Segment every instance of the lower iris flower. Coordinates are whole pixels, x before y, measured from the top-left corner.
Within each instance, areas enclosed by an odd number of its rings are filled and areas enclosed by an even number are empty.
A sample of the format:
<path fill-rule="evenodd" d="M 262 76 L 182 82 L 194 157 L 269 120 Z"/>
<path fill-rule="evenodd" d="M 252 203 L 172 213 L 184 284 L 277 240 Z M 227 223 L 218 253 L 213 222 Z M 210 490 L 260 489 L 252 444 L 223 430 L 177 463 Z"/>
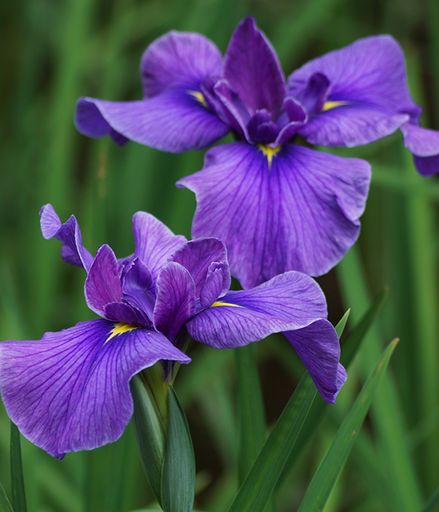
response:
<path fill-rule="evenodd" d="M 62 243 L 62 255 L 65 261 L 84 268 L 86 272 L 85 293 L 87 305 L 102 318 L 83 322 L 63 331 L 46 333 L 39 341 L 7 341 L 0 344 L 0 392 L 9 415 L 25 437 L 54 456 L 61 457 L 68 452 L 92 449 L 115 440 L 121 435 L 134 410 L 128 382 L 137 373 L 161 360 L 189 364 L 190 358 L 182 352 L 182 337 L 188 332 L 193 339 L 215 348 L 239 347 L 264 338 L 273 333 L 283 332 L 309 372 L 322 397 L 332 403 L 346 378 L 346 372 L 339 362 L 340 350 L 339 341 L 334 329 L 327 319 L 326 301 L 318 285 L 309 276 L 296 272 L 284 273 L 257 287 L 243 291 L 230 291 L 230 274 L 225 246 L 218 239 L 206 238 L 190 241 L 181 236 L 176 236 L 153 216 L 139 211 L 133 216 L 134 254 L 119 260 L 108 245 L 101 246 L 94 257 L 83 247 L 79 227 L 73 216 L 62 225 L 52 206 L 46 205 L 41 212 L 41 225 L 44 238 L 57 237 Z"/>

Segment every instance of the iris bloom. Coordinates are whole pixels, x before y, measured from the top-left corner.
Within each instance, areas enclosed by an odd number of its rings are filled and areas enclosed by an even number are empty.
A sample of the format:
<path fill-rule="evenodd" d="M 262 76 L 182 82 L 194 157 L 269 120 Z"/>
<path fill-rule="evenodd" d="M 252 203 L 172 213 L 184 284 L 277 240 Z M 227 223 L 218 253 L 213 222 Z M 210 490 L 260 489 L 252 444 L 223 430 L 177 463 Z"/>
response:
<path fill-rule="evenodd" d="M 332 403 L 347 376 L 339 361 L 340 350 L 338 338 L 333 327 L 327 320 L 326 300 L 318 285 L 309 276 L 296 272 L 287 272 L 255 288 L 243 291 L 230 291 L 230 274 L 225 247 L 218 239 L 206 238 L 187 242 L 183 236 L 174 236 L 169 229 L 148 213 L 138 212 L 133 216 L 134 253 L 127 258 L 117 259 L 109 245 L 102 245 L 94 258 L 83 246 L 79 227 L 73 215 L 63 225 L 51 205 L 46 205 L 41 212 L 41 225 L 44 238 L 57 237 L 62 243 L 62 256 L 65 261 L 84 268 L 86 272 L 85 293 L 87 305 L 102 318 L 83 322 L 65 330 L 47 333 L 38 341 L 7 341 L 0 344 L 0 392 L 9 415 L 25 437 L 54 456 L 60 457 L 68 452 L 94 448 L 116 440 L 122 433 L 132 414 L 133 405 L 128 382 L 137 373 L 161 360 L 187 363 L 191 361 L 180 349 L 182 336 L 188 331 L 192 338 L 215 348 L 239 347 L 264 338 L 270 334 L 283 331 L 305 365 L 324 399 Z"/>

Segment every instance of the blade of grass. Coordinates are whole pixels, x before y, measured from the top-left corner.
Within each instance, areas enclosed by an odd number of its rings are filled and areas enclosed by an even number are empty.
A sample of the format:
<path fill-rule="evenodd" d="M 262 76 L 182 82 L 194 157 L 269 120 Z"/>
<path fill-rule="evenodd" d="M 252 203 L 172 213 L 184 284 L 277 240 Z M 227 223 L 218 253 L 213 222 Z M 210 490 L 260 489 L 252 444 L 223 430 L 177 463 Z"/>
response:
<path fill-rule="evenodd" d="M 268 502 L 286 464 L 316 395 L 316 390 L 314 384 L 308 375 L 305 373 L 284 409 L 244 482 L 240 488 L 228 512 L 262 512 Z"/>
<path fill-rule="evenodd" d="M 26 512 L 27 509 L 26 504 L 25 490 L 22 464 L 21 449 L 20 434 L 17 427 L 11 422 L 10 439 L 10 449 L 11 471 L 12 502 L 13 504 L 14 512 Z"/>
<path fill-rule="evenodd" d="M 383 459 L 388 467 L 387 472 L 392 475 L 391 483 L 393 490 L 395 510 L 411 512 L 420 509 L 422 505 L 421 495 L 408 448 L 405 438 L 403 416 L 394 385 L 389 376 L 385 374 L 379 396 L 377 396 L 372 405 L 372 421 L 377 430 L 380 449 L 385 455 Z M 358 250 L 354 247 L 346 256 L 338 267 L 338 271 L 345 301 L 351 306 L 354 319 L 361 315 L 369 302 L 369 295 L 360 260 Z M 367 370 L 380 355 L 380 336 L 377 326 L 373 324 L 368 335 L 368 340 L 361 352 L 361 358 L 363 373 Z"/>
<path fill-rule="evenodd" d="M 298 512 L 315 512 L 323 509 L 342 469 L 346 462 L 351 451 L 370 406 L 373 398 L 385 372 L 393 352 L 399 341 L 394 339 L 386 349 L 373 370 L 347 416 L 340 427 L 326 455 L 320 464 L 310 483 Z"/>
<path fill-rule="evenodd" d="M 0 482 L 0 507 L 2 511 L 7 512 L 14 512 L 12 505 L 2 484 Z"/>

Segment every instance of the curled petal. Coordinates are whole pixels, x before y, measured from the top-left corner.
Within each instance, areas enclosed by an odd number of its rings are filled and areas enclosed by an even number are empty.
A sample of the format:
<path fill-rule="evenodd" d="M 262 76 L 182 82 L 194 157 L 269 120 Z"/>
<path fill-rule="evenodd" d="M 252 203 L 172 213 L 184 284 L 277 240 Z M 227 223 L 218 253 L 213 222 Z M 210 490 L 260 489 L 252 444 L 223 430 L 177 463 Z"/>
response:
<path fill-rule="evenodd" d="M 333 326 L 327 320 L 323 319 L 315 322 L 304 328 L 298 330 L 286 332 L 285 335 L 288 340 L 295 350 L 310 374 L 319 392 L 324 400 L 331 403 L 335 403 L 336 397 L 347 378 L 346 371 L 340 363 L 340 346 L 338 337 Z"/>
<path fill-rule="evenodd" d="M 228 270 L 227 255 L 226 249 L 223 243 L 219 240 L 215 238 L 202 238 L 188 242 L 172 256 L 173 261 L 178 263 L 187 269 L 194 280 L 195 286 L 195 292 L 198 297 L 206 280 L 207 274 L 212 263 L 221 263 L 225 265 L 226 275 Z M 225 276 L 228 290 L 230 283 L 230 274 Z"/>
<path fill-rule="evenodd" d="M 117 259 L 112 250 L 108 245 L 102 245 L 98 251 L 89 271 L 85 284 L 85 294 L 88 306 L 98 314 L 104 315 L 105 305 L 120 301 L 122 298 L 122 288 Z"/>
<path fill-rule="evenodd" d="M 266 36 L 257 28 L 254 18 L 248 17 L 240 23 L 233 34 L 225 56 L 223 76 L 229 83 L 252 113 L 260 109 L 266 109 L 277 116 L 280 112 L 285 94 L 285 79 L 277 56 Z"/>
<path fill-rule="evenodd" d="M 178 185 L 187 187 L 195 192 L 197 197 L 197 208 L 192 228 L 193 237 L 214 236 L 223 241 L 227 248 L 232 274 L 240 280 L 244 288 L 249 288 L 287 270 L 298 270 L 311 275 L 320 275 L 325 273 L 341 259 L 357 238 L 360 230 L 359 218 L 364 210 L 370 178 L 370 167 L 368 163 L 358 159 L 342 158 L 295 145 L 286 145 L 281 148 L 254 147 L 243 143 L 234 143 L 215 148 L 207 153 L 204 170 L 178 181 Z"/>
<path fill-rule="evenodd" d="M 145 50 L 141 62 L 141 72 L 145 96 L 150 97 L 159 94 L 172 87 L 189 88 L 199 88 L 200 83 L 206 79 L 213 79 L 221 75 L 222 57 L 215 44 L 202 35 L 195 33 L 171 31 L 157 39 Z"/>
<path fill-rule="evenodd" d="M 169 228 L 152 215 L 144 212 L 136 212 L 133 217 L 133 234 L 135 246 L 135 255 L 148 269 L 155 279 L 159 270 L 170 260 L 174 253 L 186 243 L 186 237 L 179 235 L 174 235 Z"/>
<path fill-rule="evenodd" d="M 417 168 L 420 173 L 425 176 L 431 176 L 439 172 L 439 132 L 434 130 L 423 128 L 412 123 L 407 123 L 401 128 L 404 138 L 404 144 L 414 156 L 414 160 Z"/>
<path fill-rule="evenodd" d="M 171 152 L 179 152 L 191 149 L 199 149 L 205 147 L 226 134 L 229 129 L 208 106 L 204 105 L 201 96 L 197 98 L 199 91 L 190 89 L 178 89 L 174 88 L 148 99 L 136 101 L 122 102 L 115 102 L 91 98 L 80 98 L 77 103 L 76 120 L 76 127 L 81 133 L 90 137 L 98 138 L 106 135 L 110 135 L 117 140 L 121 135 L 123 140 L 127 139 L 161 150 Z"/>
<path fill-rule="evenodd" d="M 119 326 L 104 320 L 94 320 L 80 323 L 73 327 L 59 332 L 46 333 L 40 341 L 13 341 L 0 343 L 0 391 L 9 416 L 26 438 L 53 456 L 62 457 L 65 453 L 83 450 L 90 450 L 115 441 L 120 437 L 134 411 L 128 382 L 137 373 L 161 360 L 174 360 L 183 363 L 189 362 L 189 358 L 179 351 L 162 334 L 145 329 L 123 329 Z"/>
<path fill-rule="evenodd" d="M 93 260 L 93 258 L 87 249 L 85 249 L 82 243 L 82 237 L 78 222 L 73 215 L 64 223 L 61 222 L 56 212 L 51 204 L 47 204 L 40 209 L 40 219 L 42 234 L 45 239 L 56 238 L 62 242 L 61 254 L 63 259 L 70 264 L 83 267 L 88 272 Z"/>
<path fill-rule="evenodd" d="M 242 346 L 252 342 L 261 340 L 271 334 L 284 331 L 300 329 L 321 318 L 325 318 L 327 313 L 324 295 L 315 281 L 311 278 L 298 272 L 289 272 L 279 275 L 264 283 L 254 288 L 242 291 L 232 291 L 227 294 L 209 308 L 197 314 L 187 325 L 189 332 L 194 339 L 216 348 L 232 348 Z"/>
<path fill-rule="evenodd" d="M 209 266 L 205 280 L 200 292 L 200 305 L 203 307 L 208 307 L 218 298 L 223 295 L 229 290 L 231 282 L 230 270 L 228 264 L 223 262 L 212 262 Z"/>
<path fill-rule="evenodd" d="M 157 281 L 157 296 L 153 314 L 155 327 L 174 342 L 181 328 L 194 313 L 195 309 L 195 287 L 194 282 L 189 272 L 181 265 L 174 262 L 169 262 L 160 272 Z"/>

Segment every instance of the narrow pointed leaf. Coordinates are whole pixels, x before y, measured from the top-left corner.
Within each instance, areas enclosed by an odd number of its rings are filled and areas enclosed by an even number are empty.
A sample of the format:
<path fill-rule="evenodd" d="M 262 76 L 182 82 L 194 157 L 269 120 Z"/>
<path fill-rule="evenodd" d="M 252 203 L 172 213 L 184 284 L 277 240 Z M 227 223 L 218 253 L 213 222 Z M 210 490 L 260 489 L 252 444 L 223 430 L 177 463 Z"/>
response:
<path fill-rule="evenodd" d="M 131 387 L 134 403 L 134 421 L 140 456 L 142 465 L 149 484 L 157 499 L 160 500 L 161 494 L 161 484 L 162 468 L 164 457 L 165 435 L 165 420 L 159 404 L 157 396 L 152 393 L 151 389 L 146 380 L 146 372 L 133 378 L 131 383 Z"/>
<path fill-rule="evenodd" d="M 323 510 L 331 491 L 334 486 L 341 471 L 348 458 L 370 406 L 374 395 L 386 370 L 393 352 L 399 340 L 393 340 L 386 349 L 368 378 L 360 393 L 338 431 L 327 453 L 313 477 L 298 512 L 314 512 Z"/>
<path fill-rule="evenodd" d="M 195 488 L 195 462 L 192 442 L 187 421 L 184 413 L 179 403 L 174 391 L 171 387 L 168 398 L 168 423 L 165 458 L 163 467 L 162 486 L 162 507 L 165 512 L 192 512 L 193 508 Z"/>
<path fill-rule="evenodd" d="M 339 338 L 343 335 L 344 331 L 350 315 L 351 309 L 350 311 L 350 307 L 344 314 L 335 327 L 335 329 Z"/>
<path fill-rule="evenodd" d="M 4 511 L 5 512 L 14 512 L 12 505 L 2 484 L 0 482 L 0 510 Z"/>
<path fill-rule="evenodd" d="M 27 509 L 26 504 L 25 490 L 23 472 L 21 453 L 21 447 L 20 434 L 17 427 L 11 421 L 10 438 L 10 448 L 11 470 L 12 501 L 14 512 L 26 512 Z"/>
<path fill-rule="evenodd" d="M 308 375 L 304 374 L 267 440 L 237 495 L 229 510 L 231 512 L 259 512 L 263 511 L 278 481 L 297 439 L 316 394 L 315 386 Z"/>

